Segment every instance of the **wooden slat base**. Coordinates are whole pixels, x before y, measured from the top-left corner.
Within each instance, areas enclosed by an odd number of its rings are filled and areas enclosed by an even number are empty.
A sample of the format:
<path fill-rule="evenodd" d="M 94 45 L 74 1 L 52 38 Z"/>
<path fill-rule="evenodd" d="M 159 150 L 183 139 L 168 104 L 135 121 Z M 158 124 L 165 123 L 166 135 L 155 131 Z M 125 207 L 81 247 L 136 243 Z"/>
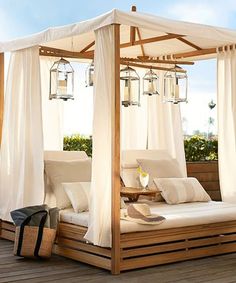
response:
<path fill-rule="evenodd" d="M 216 223 L 211 224 L 159 230 L 144 232 L 140 232 L 121 234 L 120 265 L 120 270 L 123 271 L 181 261 L 229 253 L 236 252 L 236 221 L 230 221 L 226 222 Z M 85 242 L 84 237 L 87 229 L 84 227 L 66 223 L 60 223 L 56 243 L 54 247 L 54 253 L 59 255 L 102 268 L 107 270 L 111 270 L 111 249 L 99 247 Z M 9 240 L 14 241 L 14 234 L 15 228 L 11 223 L 2 221 L 0 223 L 0 237 Z"/>

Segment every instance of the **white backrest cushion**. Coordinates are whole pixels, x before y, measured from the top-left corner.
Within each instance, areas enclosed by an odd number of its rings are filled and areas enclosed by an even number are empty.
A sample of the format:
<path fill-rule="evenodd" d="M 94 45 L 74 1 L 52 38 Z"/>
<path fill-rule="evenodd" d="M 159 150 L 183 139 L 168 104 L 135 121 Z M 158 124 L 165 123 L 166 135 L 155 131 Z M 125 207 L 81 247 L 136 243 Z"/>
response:
<path fill-rule="evenodd" d="M 66 208 L 71 206 L 71 203 L 65 192 L 63 188 L 62 183 L 75 182 L 91 182 L 91 158 L 81 160 L 73 161 L 55 161 L 49 160 L 45 161 L 45 171 L 50 183 L 51 188 L 56 198 L 56 206 L 60 209 Z"/>
<path fill-rule="evenodd" d="M 145 159 L 162 160 L 164 159 L 171 160 L 171 157 L 166 150 L 123 150 L 121 154 L 121 177 L 126 187 L 140 187 L 140 186 L 137 169 L 139 165 L 138 164 L 137 159 Z"/>
<path fill-rule="evenodd" d="M 88 158 L 86 152 L 82 151 L 44 151 L 44 160 L 60 161 L 64 161 L 81 160 Z M 56 205 L 56 199 L 55 194 L 54 194 L 50 185 L 49 180 L 45 173 L 44 174 L 44 178 L 45 194 L 45 198 L 44 203 L 51 207 L 55 207 Z"/>
<path fill-rule="evenodd" d="M 67 161 L 84 159 L 88 158 L 86 152 L 82 151 L 44 151 L 44 160 L 64 161 Z"/>
<path fill-rule="evenodd" d="M 210 196 L 207 193 L 199 182 L 196 178 L 154 178 L 154 182 L 159 190 L 161 191 L 162 196 L 168 204 L 176 204 L 190 202 L 207 202 L 211 200 Z"/>
<path fill-rule="evenodd" d="M 137 168 L 138 166 L 137 159 L 151 159 L 156 160 L 171 159 L 171 157 L 166 150 L 123 150 L 121 154 L 121 167 L 124 168 Z"/>

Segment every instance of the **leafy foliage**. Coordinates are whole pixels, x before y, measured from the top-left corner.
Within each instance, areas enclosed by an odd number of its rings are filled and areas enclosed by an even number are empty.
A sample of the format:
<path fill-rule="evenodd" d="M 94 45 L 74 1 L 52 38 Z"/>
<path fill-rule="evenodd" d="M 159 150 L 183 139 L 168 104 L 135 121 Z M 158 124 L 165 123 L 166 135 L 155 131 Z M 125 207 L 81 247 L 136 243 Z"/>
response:
<path fill-rule="evenodd" d="M 92 156 L 92 138 L 85 137 L 78 134 L 74 134 L 76 135 L 66 136 L 64 138 L 64 143 L 63 150 L 68 151 L 84 151 L 86 152 L 88 156 Z"/>
<path fill-rule="evenodd" d="M 218 160 L 218 143 L 217 139 L 209 139 L 209 140 L 201 136 L 195 135 L 185 140 L 184 143 L 185 149 L 186 161 L 207 161 Z"/>
<path fill-rule="evenodd" d="M 218 160 L 218 143 L 217 139 L 207 139 L 199 135 L 195 135 L 185 140 L 184 141 L 186 160 L 191 162 L 196 161 L 207 161 Z M 92 156 L 92 138 L 90 138 L 76 134 L 77 135 L 65 136 L 64 139 L 64 151 L 85 151 L 88 156 Z"/>

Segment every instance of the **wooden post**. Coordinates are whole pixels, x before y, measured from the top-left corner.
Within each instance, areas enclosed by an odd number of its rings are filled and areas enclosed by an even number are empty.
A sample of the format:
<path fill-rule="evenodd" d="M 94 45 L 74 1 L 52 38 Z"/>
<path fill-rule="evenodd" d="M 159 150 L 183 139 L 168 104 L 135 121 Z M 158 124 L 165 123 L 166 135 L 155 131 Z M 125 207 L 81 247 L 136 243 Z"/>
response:
<path fill-rule="evenodd" d="M 133 46 L 133 44 L 135 41 L 135 36 L 136 28 L 132 26 L 130 28 L 130 42 Z M 136 6 L 132 6 L 131 9 L 132 12 L 136 12 Z"/>
<path fill-rule="evenodd" d="M 114 75 L 115 83 L 114 81 L 115 92 L 115 96 L 113 102 L 113 107 L 112 128 L 112 243 L 111 266 L 111 270 L 112 274 L 120 274 L 120 25 L 115 24 L 113 25 L 114 31 L 114 56 L 115 64 Z"/>
<path fill-rule="evenodd" d="M 0 144 L 1 146 L 2 132 L 3 117 L 4 105 L 4 53 L 0 53 Z"/>

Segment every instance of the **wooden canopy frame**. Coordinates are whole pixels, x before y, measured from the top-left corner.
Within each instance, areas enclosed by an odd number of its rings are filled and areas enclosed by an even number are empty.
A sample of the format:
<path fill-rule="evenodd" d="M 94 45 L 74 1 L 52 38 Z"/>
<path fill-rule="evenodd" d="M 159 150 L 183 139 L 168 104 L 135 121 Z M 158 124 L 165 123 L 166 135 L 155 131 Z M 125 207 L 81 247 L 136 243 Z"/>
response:
<path fill-rule="evenodd" d="M 110 270 L 114 274 L 119 274 L 121 271 L 195 258 L 231 252 L 236 251 L 236 221 L 231 221 L 206 225 L 202 225 L 179 228 L 121 234 L 120 231 L 120 65 L 128 63 L 133 66 L 145 68 L 149 68 L 153 64 L 166 64 L 191 65 L 195 63 L 184 60 L 186 58 L 217 53 L 215 48 L 207 49 L 203 49 L 185 39 L 184 35 L 168 34 L 161 36 L 146 39 L 142 39 L 139 29 L 135 27 L 130 27 L 130 42 L 120 44 L 120 25 L 113 23 L 114 37 L 114 57 L 115 67 L 114 71 L 115 77 L 114 91 L 115 95 L 112 102 L 112 204 L 112 245 L 111 249 L 99 247 L 86 243 L 84 238 L 87 228 L 66 223 L 60 223 L 57 240 L 54 250 L 57 254 L 87 263 Z M 145 44 L 166 40 L 178 40 L 190 46 L 194 51 L 178 54 L 166 55 L 165 59 L 161 58 L 152 58 L 145 53 Z M 84 59 L 93 59 L 94 51 L 90 49 L 95 45 L 94 40 L 79 52 L 74 52 L 42 46 L 40 47 L 39 52 L 41 56 L 47 56 L 64 57 Z M 3 115 L 4 89 L 4 54 L 0 53 L 0 138 L 1 138 Z M 120 58 L 120 49 L 134 45 L 140 45 L 141 56 L 135 58 Z M 14 229 L 13 224 L 0 220 L 0 237 L 12 240 L 14 240 Z M 163 70 L 168 70 L 170 69 L 158 66 L 152 66 L 152 68 Z M 132 6 L 132 11 L 135 12 L 136 8 Z"/>

